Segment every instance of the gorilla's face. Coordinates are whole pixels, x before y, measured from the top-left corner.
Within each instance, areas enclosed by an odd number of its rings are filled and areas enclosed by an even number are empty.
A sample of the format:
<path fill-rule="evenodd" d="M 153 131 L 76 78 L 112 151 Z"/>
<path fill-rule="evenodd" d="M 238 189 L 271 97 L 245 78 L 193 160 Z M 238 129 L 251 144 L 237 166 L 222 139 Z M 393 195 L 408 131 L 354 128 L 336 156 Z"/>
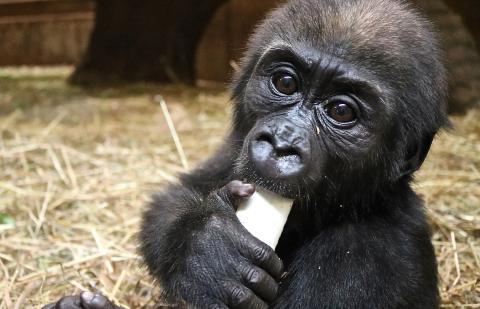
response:
<path fill-rule="evenodd" d="M 352 196 L 363 190 L 376 191 L 379 187 L 395 186 L 399 179 L 410 179 L 411 174 L 420 166 L 428 151 L 432 138 L 439 129 L 448 122 L 445 113 L 446 84 L 443 66 L 438 57 L 438 48 L 429 24 L 408 10 L 404 10 L 402 4 L 377 5 L 375 1 L 346 0 L 341 2 L 333 1 L 304 0 L 300 6 L 293 1 L 271 14 L 253 35 L 241 69 L 234 84 L 235 113 L 234 118 L 234 141 L 243 141 L 237 161 L 236 171 L 240 177 L 286 195 L 295 196 L 314 191 L 319 195 Z M 401 12 L 401 16 L 391 16 L 391 10 Z"/>
<path fill-rule="evenodd" d="M 370 156 L 380 150 L 376 145 L 381 138 L 380 132 L 386 131 L 388 115 L 379 89 L 380 81 L 375 81 L 367 72 L 353 66 L 342 60 L 312 49 L 298 48 L 280 44 L 271 47 L 259 58 L 245 88 L 245 94 L 242 101 L 244 113 L 250 116 L 246 121 L 252 123 L 243 144 L 242 154 L 238 161 L 238 170 L 243 177 L 258 184 L 291 196 L 313 189 L 323 182 L 335 183 L 340 179 L 352 177 L 367 165 L 371 165 Z"/>

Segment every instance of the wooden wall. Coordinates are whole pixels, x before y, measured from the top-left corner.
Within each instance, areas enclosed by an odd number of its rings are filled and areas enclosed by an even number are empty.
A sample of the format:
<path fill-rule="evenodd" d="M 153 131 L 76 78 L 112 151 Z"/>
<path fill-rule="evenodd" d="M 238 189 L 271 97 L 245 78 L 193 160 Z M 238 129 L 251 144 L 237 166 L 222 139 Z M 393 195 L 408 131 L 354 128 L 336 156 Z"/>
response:
<path fill-rule="evenodd" d="M 246 0 L 232 0 L 219 9 L 206 31 L 197 53 L 197 72 L 200 79 L 220 81 L 228 81 L 231 77 L 235 64 L 241 56 L 246 42 L 254 27 L 265 15 L 269 11 L 283 1 L 279 0 L 262 0 L 258 1 Z"/>
<path fill-rule="evenodd" d="M 23 65 L 70 64 L 77 63 L 85 50 L 94 21 L 94 2 L 89 0 L 0 0 L 0 65 Z"/>

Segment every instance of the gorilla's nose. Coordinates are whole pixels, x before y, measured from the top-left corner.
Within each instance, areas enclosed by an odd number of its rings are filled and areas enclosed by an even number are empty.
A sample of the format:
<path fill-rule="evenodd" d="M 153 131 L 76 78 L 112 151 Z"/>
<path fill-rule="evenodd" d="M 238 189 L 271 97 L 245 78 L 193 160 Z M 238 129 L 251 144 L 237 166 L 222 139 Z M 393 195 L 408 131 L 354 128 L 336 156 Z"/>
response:
<path fill-rule="evenodd" d="M 285 179 L 296 177 L 301 175 L 310 161 L 310 146 L 304 130 L 288 123 L 285 123 L 273 126 L 264 126 L 254 134 L 249 147 L 249 156 L 255 168 L 261 175 L 276 179 L 280 178 Z"/>

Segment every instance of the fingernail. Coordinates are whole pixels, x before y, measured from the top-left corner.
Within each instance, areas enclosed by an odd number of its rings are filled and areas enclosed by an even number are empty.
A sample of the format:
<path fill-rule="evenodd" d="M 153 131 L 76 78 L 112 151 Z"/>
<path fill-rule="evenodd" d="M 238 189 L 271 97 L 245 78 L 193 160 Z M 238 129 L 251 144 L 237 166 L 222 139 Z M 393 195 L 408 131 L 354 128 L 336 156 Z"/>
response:
<path fill-rule="evenodd" d="M 87 302 L 88 302 L 92 301 L 95 296 L 95 294 L 91 292 L 82 292 L 81 295 L 82 299 Z"/>

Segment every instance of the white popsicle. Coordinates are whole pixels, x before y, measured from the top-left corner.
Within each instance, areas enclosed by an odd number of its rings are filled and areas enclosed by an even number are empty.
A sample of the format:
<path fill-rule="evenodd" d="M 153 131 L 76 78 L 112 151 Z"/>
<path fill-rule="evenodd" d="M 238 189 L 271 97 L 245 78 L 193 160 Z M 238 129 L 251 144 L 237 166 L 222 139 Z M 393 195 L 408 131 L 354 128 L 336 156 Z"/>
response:
<path fill-rule="evenodd" d="M 240 221 L 250 233 L 274 249 L 275 249 L 284 227 L 293 204 L 293 200 L 285 198 L 277 194 L 262 188 L 257 187 L 255 192 L 252 196 L 239 206 L 237 211 L 237 215 Z"/>

